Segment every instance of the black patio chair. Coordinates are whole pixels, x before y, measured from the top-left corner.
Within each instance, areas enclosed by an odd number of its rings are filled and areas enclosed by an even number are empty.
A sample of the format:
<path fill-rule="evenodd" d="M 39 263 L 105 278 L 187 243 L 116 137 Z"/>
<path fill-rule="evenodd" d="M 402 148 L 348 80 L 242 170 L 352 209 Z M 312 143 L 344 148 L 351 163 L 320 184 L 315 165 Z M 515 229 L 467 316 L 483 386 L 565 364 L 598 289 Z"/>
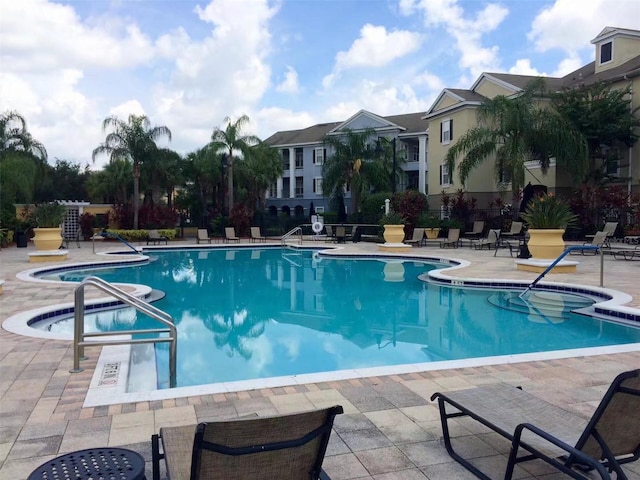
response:
<path fill-rule="evenodd" d="M 451 442 L 448 419 L 469 416 L 509 440 L 512 444 L 504 479 L 511 480 L 516 464 L 536 459 L 540 459 L 573 478 L 586 480 L 585 470 L 596 470 L 601 479 L 610 479 L 609 473 L 615 470 L 618 480 L 629 480 L 620 465 L 636 461 L 640 456 L 640 369 L 619 374 L 614 380 L 590 420 L 548 402 L 511 385 L 499 384 L 470 389 L 434 394 L 431 399 L 438 400 L 445 446 L 450 456 L 482 480 L 491 480 L 488 476 L 454 450 Z"/>

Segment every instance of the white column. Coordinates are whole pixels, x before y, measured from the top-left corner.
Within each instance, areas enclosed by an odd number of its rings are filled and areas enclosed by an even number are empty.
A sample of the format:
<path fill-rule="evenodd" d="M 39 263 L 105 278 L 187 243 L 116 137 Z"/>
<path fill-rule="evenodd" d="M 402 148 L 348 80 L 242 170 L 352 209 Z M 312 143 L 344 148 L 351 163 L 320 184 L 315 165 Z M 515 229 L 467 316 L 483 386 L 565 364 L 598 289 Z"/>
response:
<path fill-rule="evenodd" d="M 297 274 L 296 267 L 292 265 L 290 267 L 290 310 L 294 312 L 297 308 L 297 300 L 296 289 L 297 277 L 296 279 Z"/>
<path fill-rule="evenodd" d="M 289 167 L 290 175 L 289 194 L 289 198 L 295 198 L 295 150 L 293 147 L 289 147 Z"/>
<path fill-rule="evenodd" d="M 420 193 L 426 193 L 426 181 L 427 163 L 426 159 L 427 155 L 427 136 L 422 134 L 419 138 L 419 180 L 418 185 Z"/>
<path fill-rule="evenodd" d="M 281 177 L 280 176 L 277 180 L 277 197 L 275 198 L 282 198 L 283 196 L 283 178 Z"/>

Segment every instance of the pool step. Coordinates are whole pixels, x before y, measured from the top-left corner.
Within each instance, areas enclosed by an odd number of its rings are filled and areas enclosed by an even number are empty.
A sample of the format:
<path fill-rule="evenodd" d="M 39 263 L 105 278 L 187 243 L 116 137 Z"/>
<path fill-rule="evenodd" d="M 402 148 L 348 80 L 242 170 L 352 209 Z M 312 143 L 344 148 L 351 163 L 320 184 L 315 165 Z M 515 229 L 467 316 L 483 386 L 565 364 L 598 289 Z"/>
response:
<path fill-rule="evenodd" d="M 489 303 L 497 307 L 521 313 L 538 315 L 542 317 L 546 317 L 556 320 L 566 319 L 573 310 L 587 307 L 593 304 L 591 300 L 573 295 L 551 292 L 533 292 L 525 296 L 525 298 L 520 298 L 520 292 L 499 292 L 488 297 Z"/>

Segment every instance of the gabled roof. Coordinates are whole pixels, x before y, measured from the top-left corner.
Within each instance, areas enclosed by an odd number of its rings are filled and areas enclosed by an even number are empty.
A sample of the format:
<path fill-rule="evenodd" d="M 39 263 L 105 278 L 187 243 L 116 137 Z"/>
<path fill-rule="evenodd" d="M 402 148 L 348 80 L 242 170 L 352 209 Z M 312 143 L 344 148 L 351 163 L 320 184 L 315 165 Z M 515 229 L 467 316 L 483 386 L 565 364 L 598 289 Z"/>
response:
<path fill-rule="evenodd" d="M 445 112 L 470 105 L 479 105 L 487 98 L 470 90 L 460 89 L 445 88 L 435 100 L 425 115 L 423 115 L 422 119 L 427 119 Z M 457 103 L 441 109 L 436 110 L 436 108 L 446 96 L 456 101 Z"/>
<path fill-rule="evenodd" d="M 640 38 L 640 31 L 636 30 L 614 27 L 606 26 L 590 43 L 595 44 L 601 42 L 617 35 L 622 36 L 633 37 Z"/>
<path fill-rule="evenodd" d="M 351 130 L 360 130 L 363 128 L 369 128 L 391 130 L 404 130 L 404 127 L 388 121 L 388 119 L 377 115 L 365 110 L 361 110 L 329 132 L 329 134 L 339 134 L 343 131 L 348 129 Z M 363 125 L 358 125 L 359 120 Z"/>
<path fill-rule="evenodd" d="M 319 124 L 301 130 L 281 131 L 277 132 L 265 140 L 265 143 L 275 147 L 296 146 L 315 144 L 322 142 L 326 136 L 331 133 L 340 134 L 340 129 L 349 128 L 350 123 L 364 112 L 368 118 L 374 119 L 382 125 L 375 130 L 384 131 L 401 131 L 400 136 L 404 137 L 412 135 L 425 134 L 427 127 L 427 122 L 422 119 L 423 112 L 388 116 L 387 117 L 379 116 L 362 110 L 345 121 Z"/>
<path fill-rule="evenodd" d="M 480 77 L 484 76 L 488 78 L 495 78 L 504 86 L 510 86 L 514 91 L 514 93 L 524 90 L 528 83 L 539 77 L 537 76 L 500 73 L 490 72 L 492 73 L 483 73 Z M 558 90 L 562 87 L 562 78 L 556 77 L 544 76 L 546 90 L 550 92 L 554 92 Z M 479 79 L 472 88 L 474 88 L 479 83 Z"/>

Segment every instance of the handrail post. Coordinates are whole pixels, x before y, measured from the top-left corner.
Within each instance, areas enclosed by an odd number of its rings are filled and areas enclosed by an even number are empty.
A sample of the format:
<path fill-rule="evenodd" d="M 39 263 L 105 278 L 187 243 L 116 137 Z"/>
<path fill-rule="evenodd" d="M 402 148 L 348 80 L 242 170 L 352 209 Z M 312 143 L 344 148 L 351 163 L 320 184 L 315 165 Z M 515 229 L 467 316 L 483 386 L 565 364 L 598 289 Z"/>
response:
<path fill-rule="evenodd" d="M 84 333 L 84 288 L 82 284 L 74 291 L 74 336 L 73 347 L 74 361 L 71 373 L 78 373 L 83 371 L 84 369 L 80 367 L 81 356 L 84 360 L 84 347 L 79 344 L 83 341 Z"/>
<path fill-rule="evenodd" d="M 604 287 L 604 252 L 602 248 L 599 249 L 600 257 L 600 287 Z"/>

